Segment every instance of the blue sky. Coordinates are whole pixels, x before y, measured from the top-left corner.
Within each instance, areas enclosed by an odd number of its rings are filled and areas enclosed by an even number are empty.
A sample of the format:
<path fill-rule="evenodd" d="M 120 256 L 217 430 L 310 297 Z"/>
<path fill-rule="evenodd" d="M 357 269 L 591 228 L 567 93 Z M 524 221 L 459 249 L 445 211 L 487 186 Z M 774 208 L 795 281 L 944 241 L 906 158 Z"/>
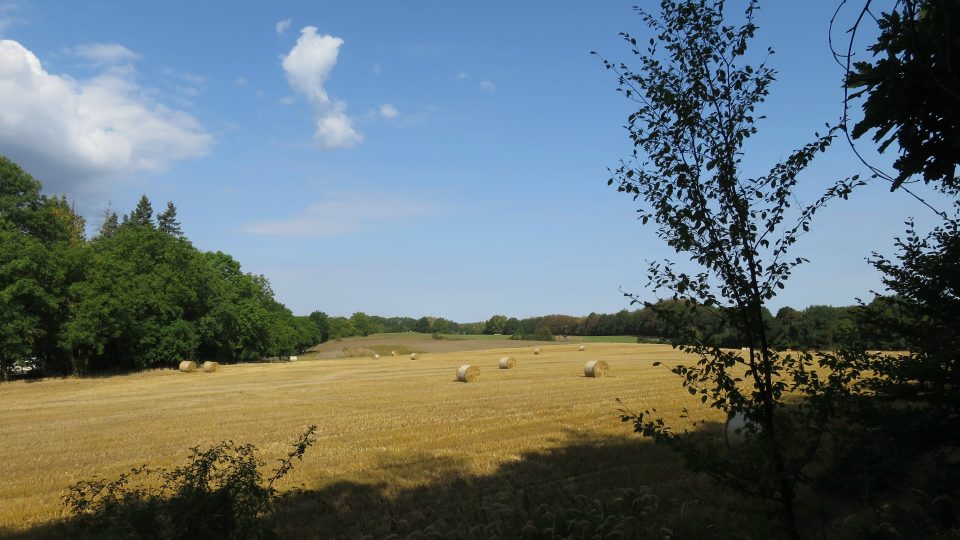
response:
<path fill-rule="evenodd" d="M 127 213 L 145 193 L 159 210 L 168 199 L 176 203 L 184 231 L 199 248 L 232 253 L 249 272 L 266 274 L 280 300 L 300 315 L 318 309 L 334 314 L 437 315 L 460 321 L 483 320 L 496 313 L 520 316 L 559 313 L 613 312 L 628 306 L 619 288 L 654 298 L 645 290 L 645 260 L 676 256 L 635 219 L 634 202 L 606 186 L 607 170 L 631 150 L 623 127 L 631 105 L 615 92 L 616 80 L 589 51 L 630 61 L 618 31 L 647 35 L 630 2 L 271 2 L 239 7 L 233 2 L 0 1 L 0 146 L 0 150 L 43 181 L 49 193 L 67 193 L 95 229 L 104 207 Z M 757 48 L 772 46 L 779 77 L 763 110 L 767 117 L 745 160 L 746 169 L 763 170 L 840 116 L 840 74 L 825 40 L 834 2 L 772 2 L 760 12 Z M 889 252 L 908 215 L 927 227 L 933 216 L 905 195 L 875 185 L 825 210 L 796 250 L 813 261 L 800 269 L 772 306 L 847 305 L 880 286 L 877 274 L 863 260 L 872 251 Z M 799 198 L 809 201 L 832 180 L 864 171 L 846 146 L 838 143 L 804 176 Z"/>

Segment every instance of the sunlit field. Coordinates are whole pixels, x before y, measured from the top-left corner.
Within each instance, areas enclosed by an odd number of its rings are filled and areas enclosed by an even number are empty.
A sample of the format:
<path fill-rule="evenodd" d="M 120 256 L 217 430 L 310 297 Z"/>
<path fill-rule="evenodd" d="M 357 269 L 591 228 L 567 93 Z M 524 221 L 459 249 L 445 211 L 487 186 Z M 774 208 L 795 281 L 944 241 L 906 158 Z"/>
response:
<path fill-rule="evenodd" d="M 571 445 L 625 444 L 624 462 L 583 464 L 584 481 L 594 471 L 614 472 L 601 482 L 657 476 L 663 472 L 662 464 L 629 460 L 630 445 L 645 444 L 619 418 L 617 397 L 634 410 L 651 407 L 676 420 L 682 407 L 690 407 L 693 419 L 721 420 L 719 414 L 702 407 L 680 387 L 678 378 L 664 366 L 652 367 L 655 359 L 670 364 L 683 356 L 666 345 L 588 343 L 584 352 L 575 344 L 539 345 L 543 353 L 534 356 L 532 344 L 518 348 L 424 353 L 415 361 L 407 356 L 321 360 L 311 353 L 294 362 L 229 365 L 214 373 L 183 373 L 165 370 L 102 378 L 23 381 L 0 386 L 0 448 L 5 457 L 0 463 L 0 531 L 23 530 L 63 517 L 61 499 L 70 483 L 96 475 L 111 478 L 139 464 L 172 467 L 184 463 L 189 448 L 229 440 L 255 444 L 268 465 L 287 453 L 290 442 L 309 425 L 318 425 L 318 440 L 281 488 L 319 490 L 344 483 L 375 487 L 378 496 L 387 500 L 404 491 L 428 486 L 449 477 L 476 478 L 493 475 L 533 453 L 559 451 Z M 480 381 L 467 384 L 455 382 L 456 368 L 467 363 L 481 367 Z M 596 359 L 610 363 L 608 378 L 585 378 L 584 363 Z M 513 355 L 518 367 L 510 370 L 496 369 L 499 357 Z M 560 476 L 577 476 L 575 471 L 560 472 Z"/>

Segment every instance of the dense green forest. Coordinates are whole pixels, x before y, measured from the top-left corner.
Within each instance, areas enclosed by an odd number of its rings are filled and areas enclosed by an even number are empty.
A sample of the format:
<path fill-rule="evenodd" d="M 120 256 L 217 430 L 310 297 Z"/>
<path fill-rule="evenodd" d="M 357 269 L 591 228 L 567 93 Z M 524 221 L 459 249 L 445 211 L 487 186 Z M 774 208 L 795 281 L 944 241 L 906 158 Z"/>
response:
<path fill-rule="evenodd" d="M 267 278 L 242 272 L 240 264 L 226 253 L 198 251 L 181 231 L 172 202 L 156 216 L 146 196 L 127 216 L 109 212 L 95 236 L 85 239 L 85 220 L 76 214 L 65 197 L 42 195 L 40 183 L 6 158 L 0 157 L 0 367 L 6 377 L 11 366 L 38 359 L 46 372 L 79 374 L 170 366 L 185 358 L 213 358 L 228 362 L 249 360 L 294 353 L 321 341 L 318 328 L 308 317 L 297 317 L 275 299 Z"/>

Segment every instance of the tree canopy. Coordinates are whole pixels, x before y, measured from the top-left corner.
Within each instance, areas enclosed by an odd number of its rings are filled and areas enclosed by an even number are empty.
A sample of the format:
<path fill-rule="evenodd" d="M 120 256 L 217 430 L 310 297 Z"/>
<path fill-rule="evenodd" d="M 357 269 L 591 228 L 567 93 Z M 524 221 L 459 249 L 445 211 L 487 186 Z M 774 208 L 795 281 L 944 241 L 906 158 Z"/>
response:
<path fill-rule="evenodd" d="M 106 211 L 97 236 L 86 240 L 83 221 L 64 198 L 42 196 L 40 183 L 7 158 L 0 157 L 0 369 L 6 377 L 12 364 L 38 359 L 49 373 L 87 373 L 175 366 L 180 360 L 199 357 L 227 362 L 251 360 L 298 353 L 322 340 L 321 328 L 307 317 L 297 317 L 276 300 L 265 277 L 242 272 L 239 263 L 226 254 L 201 252 L 183 234 L 172 202 L 154 219 L 152 204 L 145 195 L 121 223 L 114 211 Z"/>

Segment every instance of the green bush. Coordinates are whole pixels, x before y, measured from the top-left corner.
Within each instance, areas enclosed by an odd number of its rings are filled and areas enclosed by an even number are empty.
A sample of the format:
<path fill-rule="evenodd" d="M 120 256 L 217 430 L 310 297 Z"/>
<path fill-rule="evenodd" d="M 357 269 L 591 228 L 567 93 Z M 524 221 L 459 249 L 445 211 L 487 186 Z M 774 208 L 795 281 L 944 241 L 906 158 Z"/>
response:
<path fill-rule="evenodd" d="M 254 445 L 224 441 L 206 450 L 192 448 L 186 465 L 169 470 L 141 465 L 111 481 L 97 478 L 81 481 L 71 486 L 62 501 L 73 518 L 66 522 L 64 536 L 74 538 L 188 539 L 199 538 L 259 538 L 270 535 L 269 527 L 265 526 L 277 495 L 274 484 L 289 473 L 315 439 L 316 426 L 310 426 L 297 440 L 286 458 L 282 460 L 265 482 L 259 469 L 265 464 L 258 458 Z M 152 477 L 160 483 L 147 481 Z"/>

